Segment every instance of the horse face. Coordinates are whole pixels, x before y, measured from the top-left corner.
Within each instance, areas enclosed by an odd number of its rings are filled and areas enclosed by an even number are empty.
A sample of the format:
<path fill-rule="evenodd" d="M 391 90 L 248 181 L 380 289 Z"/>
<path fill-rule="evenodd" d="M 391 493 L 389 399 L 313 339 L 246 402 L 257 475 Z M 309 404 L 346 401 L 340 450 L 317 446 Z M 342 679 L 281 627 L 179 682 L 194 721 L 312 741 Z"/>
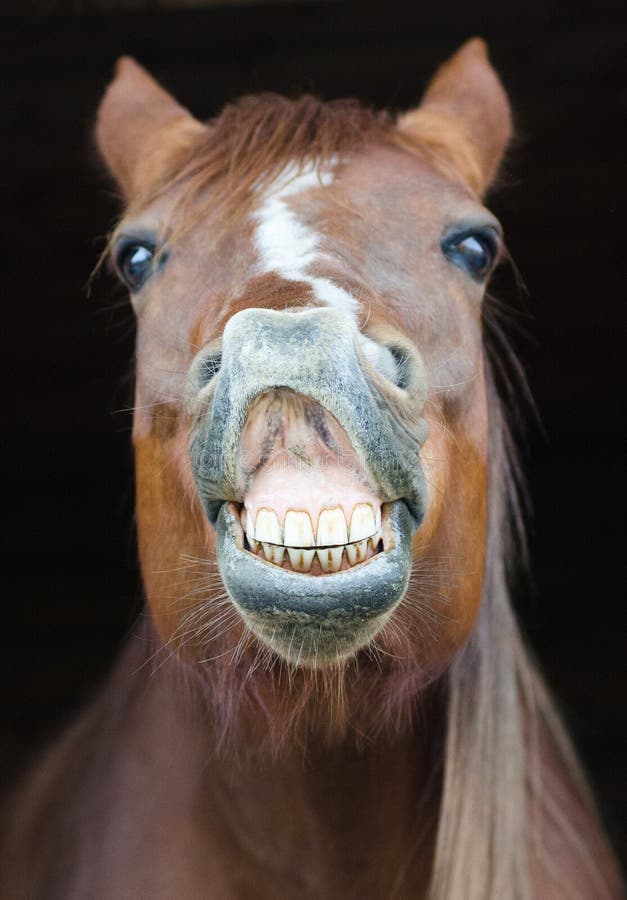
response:
<path fill-rule="evenodd" d="M 346 153 L 283 159 L 271 179 L 252 184 L 245 211 L 225 225 L 223 208 L 212 202 L 212 185 L 182 208 L 176 179 L 136 210 L 132 202 L 169 167 L 194 164 L 194 144 L 218 139 L 202 130 L 139 69 L 128 63 L 104 101 L 99 128 L 101 149 L 132 203 L 112 243 L 119 270 L 133 291 L 138 315 L 136 447 L 139 543 L 147 595 L 161 637 L 202 657 L 249 652 L 249 643 L 306 669 L 340 664 L 362 651 L 386 664 L 413 666 L 424 681 L 439 672 L 469 635 L 481 600 L 487 516 L 487 412 L 481 337 L 481 299 L 500 246 L 500 226 L 476 197 L 494 172 L 507 137 L 510 120 L 501 90 L 480 46 L 468 44 L 436 77 L 418 112 Z M 135 141 L 120 149 L 119 110 L 124 108 L 124 77 L 137 96 L 138 84 L 154 109 L 165 109 L 160 143 L 154 140 L 154 114 L 143 164 Z"/>

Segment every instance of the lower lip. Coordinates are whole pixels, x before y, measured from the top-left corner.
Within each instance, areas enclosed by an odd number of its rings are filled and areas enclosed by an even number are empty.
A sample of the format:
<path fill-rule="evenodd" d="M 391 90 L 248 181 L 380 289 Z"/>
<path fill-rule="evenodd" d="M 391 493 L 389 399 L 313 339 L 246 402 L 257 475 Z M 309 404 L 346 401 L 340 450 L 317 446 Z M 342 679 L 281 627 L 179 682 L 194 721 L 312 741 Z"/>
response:
<path fill-rule="evenodd" d="M 319 647 L 330 646 L 328 662 L 349 656 L 368 643 L 388 619 L 407 591 L 412 564 L 411 541 L 416 526 L 406 503 L 397 500 L 386 509 L 384 534 L 389 536 L 389 547 L 366 561 L 346 570 L 314 577 L 284 569 L 261 560 L 244 549 L 244 534 L 239 521 L 237 504 L 223 503 L 216 523 L 218 567 L 225 587 L 235 607 L 254 634 L 284 658 L 292 661 L 291 649 L 294 644 L 302 649 L 298 662 L 310 657 L 322 665 L 324 655 Z"/>
<path fill-rule="evenodd" d="M 373 602 L 379 588 L 385 595 L 396 591 L 399 582 L 408 579 L 411 562 L 411 541 L 415 526 L 410 512 L 401 500 L 383 506 L 382 517 L 383 549 L 364 562 L 338 572 L 321 574 L 315 577 L 271 564 L 245 549 L 245 536 L 239 520 L 238 504 L 231 502 L 223 503 L 216 523 L 218 556 L 218 563 L 225 586 L 236 602 L 239 587 L 244 584 L 246 593 L 255 607 L 269 603 L 274 607 L 286 607 L 305 610 L 316 609 L 320 598 L 324 596 L 326 608 L 343 608 L 347 602 L 351 605 L 352 590 L 363 591 Z"/>

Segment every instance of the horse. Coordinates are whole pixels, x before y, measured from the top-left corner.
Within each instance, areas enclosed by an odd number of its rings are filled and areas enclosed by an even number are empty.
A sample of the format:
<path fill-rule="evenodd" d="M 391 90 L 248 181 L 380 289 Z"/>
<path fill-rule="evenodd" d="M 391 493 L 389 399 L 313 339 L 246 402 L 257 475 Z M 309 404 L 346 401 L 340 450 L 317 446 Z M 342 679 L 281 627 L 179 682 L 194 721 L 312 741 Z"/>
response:
<path fill-rule="evenodd" d="M 501 225 L 481 201 L 494 182 L 513 130 L 510 106 L 481 39 L 471 39 L 437 70 L 417 108 L 395 116 L 355 102 L 259 95 L 236 100 L 208 123 L 200 123 L 131 58 L 122 58 L 97 114 L 96 141 L 126 207 L 109 243 L 111 265 L 128 290 L 137 317 L 136 388 L 133 433 L 139 554 L 146 608 L 113 673 L 85 714 L 52 747 L 15 793 L 3 842 L 2 898 L 129 898 L 423 898 L 447 900 L 617 898 L 620 879 L 584 776 L 546 688 L 521 638 L 508 595 L 521 533 L 515 457 L 490 355 L 488 280 L 505 253 Z"/>

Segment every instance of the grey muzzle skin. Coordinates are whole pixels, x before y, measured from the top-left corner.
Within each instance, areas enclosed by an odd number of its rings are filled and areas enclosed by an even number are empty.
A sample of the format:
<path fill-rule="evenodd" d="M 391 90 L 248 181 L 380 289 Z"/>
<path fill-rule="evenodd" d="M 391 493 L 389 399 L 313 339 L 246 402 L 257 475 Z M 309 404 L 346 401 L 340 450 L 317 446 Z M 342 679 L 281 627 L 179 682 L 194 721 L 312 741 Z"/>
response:
<path fill-rule="evenodd" d="M 350 656 L 373 638 L 405 594 L 411 569 L 411 538 L 426 513 L 426 488 L 418 453 L 428 431 L 419 409 L 414 410 L 410 430 L 364 372 L 359 356 L 360 334 L 352 317 L 337 309 L 325 308 L 280 311 L 250 308 L 231 317 L 223 333 L 220 367 L 206 385 L 199 384 L 203 370 L 212 373 L 211 352 L 199 353 L 190 375 L 193 393 L 192 408 L 196 416 L 190 446 L 191 464 L 199 495 L 217 534 L 217 562 L 228 593 L 252 631 L 283 658 L 305 665 L 324 665 Z M 313 576 L 286 570 L 265 562 L 246 550 L 234 503 L 243 503 L 246 491 L 246 474 L 238 463 L 238 450 L 251 405 L 264 393 L 283 388 L 313 400 L 337 420 L 346 433 L 361 464 L 387 510 L 388 550 L 359 565 L 331 574 Z"/>

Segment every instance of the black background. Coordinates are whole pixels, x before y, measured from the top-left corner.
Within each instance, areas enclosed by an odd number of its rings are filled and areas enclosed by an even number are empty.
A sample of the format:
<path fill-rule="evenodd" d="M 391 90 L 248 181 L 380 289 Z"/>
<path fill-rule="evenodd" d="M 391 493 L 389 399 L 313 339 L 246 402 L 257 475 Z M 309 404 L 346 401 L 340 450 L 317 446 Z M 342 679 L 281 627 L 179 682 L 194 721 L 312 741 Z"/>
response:
<path fill-rule="evenodd" d="M 529 413 L 522 454 L 535 512 L 531 527 L 533 585 L 521 590 L 518 605 L 525 629 L 579 744 L 618 848 L 624 844 L 618 816 L 625 810 L 625 635 L 620 573 L 624 549 L 623 453 L 619 438 L 624 360 L 620 339 L 624 298 L 624 215 L 620 209 L 625 167 L 625 98 L 627 47 L 625 21 L 610 4 L 458 2 L 445 3 L 301 3 L 173 12 L 89 13 L 79 5 L 63 11 L 0 16 L 5 197 L 0 278 L 3 290 L 1 363 L 4 413 L 1 443 L 4 602 L 0 672 L 3 778 L 6 782 L 87 699 L 110 666 L 140 606 L 132 520 L 132 459 L 130 447 L 133 322 L 125 297 L 109 278 L 98 277 L 88 298 L 86 284 L 117 211 L 114 193 L 97 161 L 89 133 L 95 110 L 117 55 L 131 52 L 201 119 L 214 114 L 225 101 L 250 90 L 315 91 L 323 97 L 357 96 L 373 104 L 402 108 L 414 105 L 434 68 L 470 35 L 484 35 L 514 105 L 518 137 L 506 166 L 503 188 L 489 203 L 503 221 L 510 249 L 529 293 L 520 295 L 513 272 L 501 272 L 495 290 L 516 312 L 509 327 L 525 367 L 543 427 Z"/>

